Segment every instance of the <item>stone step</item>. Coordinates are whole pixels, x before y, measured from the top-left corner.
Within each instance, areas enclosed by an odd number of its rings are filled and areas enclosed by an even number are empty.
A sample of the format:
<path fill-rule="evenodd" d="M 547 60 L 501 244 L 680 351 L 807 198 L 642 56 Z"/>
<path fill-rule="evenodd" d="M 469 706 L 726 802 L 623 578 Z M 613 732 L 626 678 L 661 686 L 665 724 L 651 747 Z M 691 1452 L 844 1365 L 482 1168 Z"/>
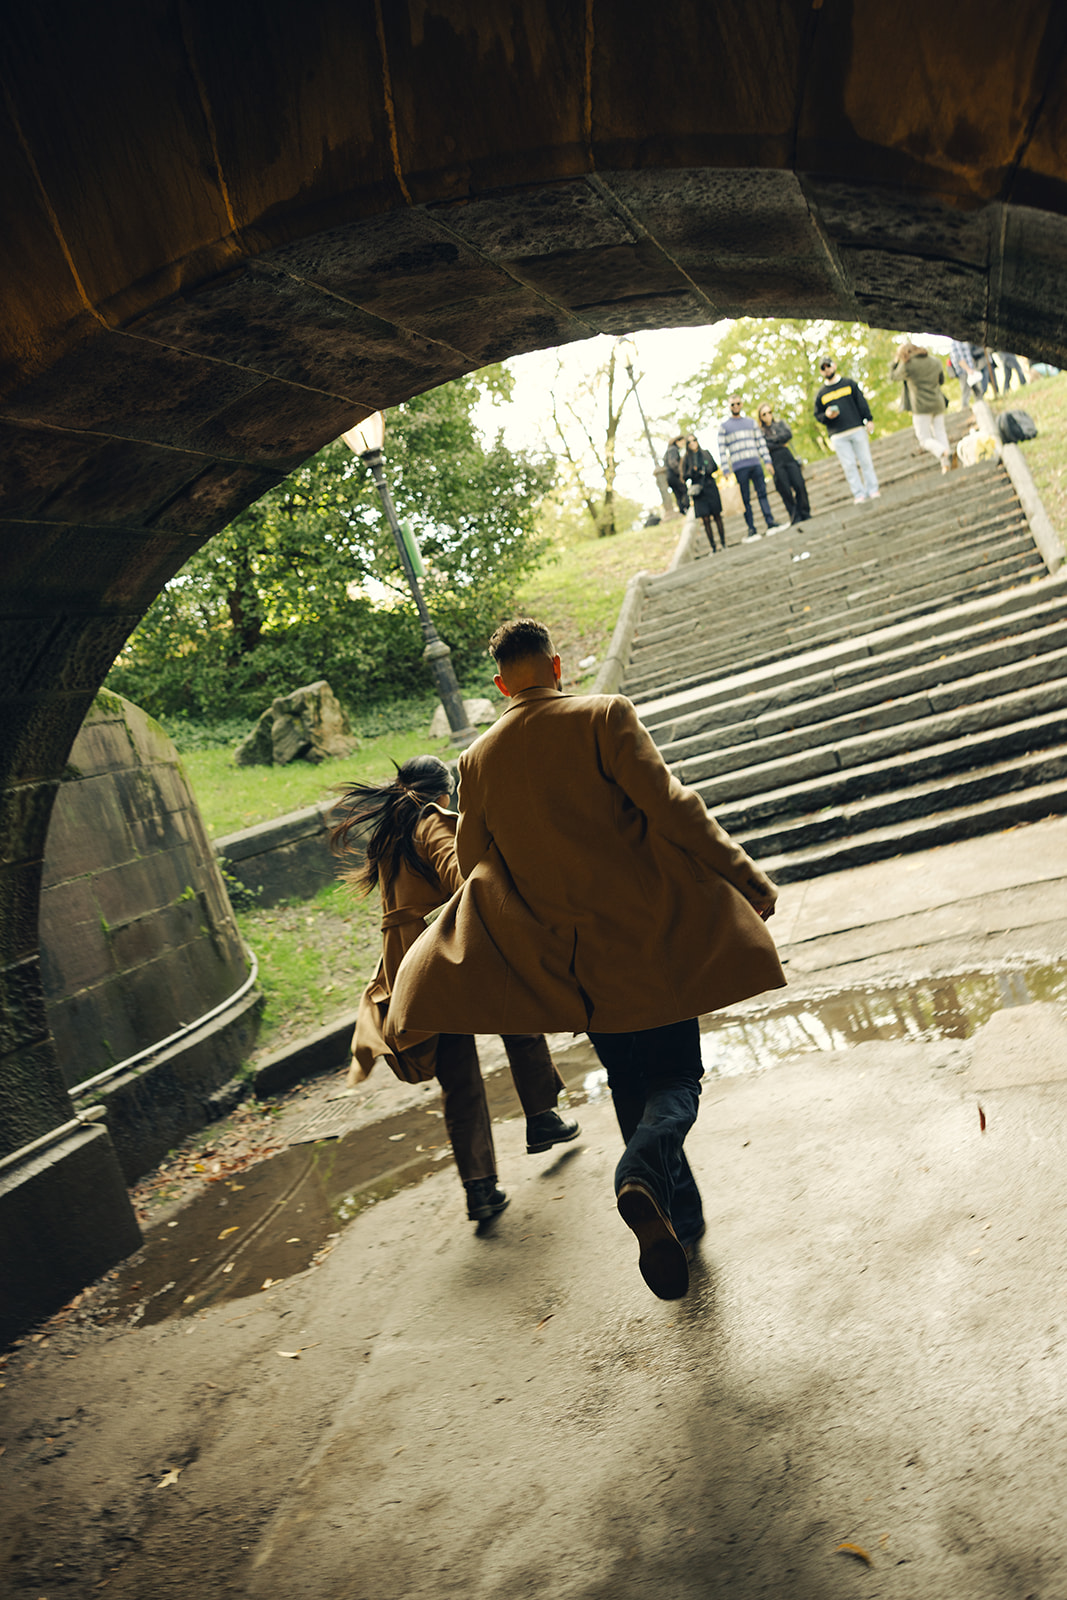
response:
<path fill-rule="evenodd" d="M 760 768 L 774 768 L 781 783 L 798 781 L 788 774 L 791 761 L 801 764 L 803 777 L 835 765 L 847 766 L 910 752 L 969 731 L 975 732 L 1015 720 L 1031 709 L 1036 715 L 1067 704 L 1067 652 L 1054 652 L 926 691 L 882 701 L 820 723 L 799 726 L 761 738 L 719 743 L 670 762 L 681 782 L 699 787 L 704 780 L 743 770 L 751 775 L 754 751 L 758 751 Z"/>
<path fill-rule="evenodd" d="M 759 802 L 765 809 L 780 792 L 829 781 L 831 789 L 851 774 L 850 798 L 862 798 L 862 785 L 899 783 L 902 765 L 936 776 L 943 770 L 957 770 L 972 757 L 981 763 L 1000 758 L 1001 750 L 1026 749 L 1067 737 L 1067 684 L 1059 681 L 951 711 L 878 727 L 863 733 L 820 743 L 814 735 L 807 746 L 770 755 L 764 747 L 747 750 L 748 764 L 722 764 L 714 771 L 687 779 L 714 813 L 727 801 Z M 824 799 L 809 803 L 792 794 L 782 794 L 781 804 L 806 810 L 838 800 Z M 1032 742 L 1019 746 L 1020 737 Z M 844 790 L 834 790 L 839 800 Z"/>
<path fill-rule="evenodd" d="M 774 723 L 790 719 L 797 723 L 817 721 L 832 713 L 831 707 L 854 708 L 900 692 L 909 692 L 1043 653 L 1067 648 L 1067 611 L 1061 602 L 1054 607 L 1037 608 L 1042 624 L 1032 628 L 1022 625 L 1034 616 L 1034 609 L 1011 618 L 995 617 L 974 630 L 965 630 L 876 657 L 847 661 L 818 672 L 795 671 L 788 679 L 734 697 L 723 696 L 671 720 L 657 722 L 642 718 L 667 759 L 676 759 L 694 739 L 703 738 L 706 743 L 725 738 L 727 729 L 736 723 L 765 732 L 778 731 Z"/>
<path fill-rule="evenodd" d="M 889 551 L 884 546 L 844 552 L 837 566 L 821 551 L 812 552 L 814 559 L 797 558 L 789 545 L 768 554 L 759 570 L 765 584 L 761 604 L 777 615 L 812 610 L 825 598 L 832 606 L 840 598 L 860 597 L 874 587 L 899 589 L 910 580 L 958 572 L 992 559 L 1037 553 L 1026 522 L 1017 513 L 1011 518 L 994 519 L 968 530 L 946 529 L 937 545 L 921 541 Z M 650 601 L 635 635 L 634 654 L 669 645 L 696 626 L 720 635 L 752 624 L 752 572 L 726 572 L 726 559 L 711 576 L 698 569 L 689 585 L 677 586 L 654 605 Z M 715 566 L 711 556 L 700 567 Z"/>
<path fill-rule="evenodd" d="M 722 720 L 731 720 L 730 704 L 757 696 L 770 707 L 885 673 L 993 638 L 1049 627 L 1067 615 L 1067 578 L 1052 577 L 1037 585 L 999 592 L 981 600 L 957 605 L 944 611 L 822 647 L 785 661 L 735 673 L 698 686 L 642 703 L 641 718 L 659 742 L 683 736 L 685 719 L 722 705 Z"/>
<path fill-rule="evenodd" d="M 936 465 L 931 471 L 918 461 L 897 479 L 883 481 L 879 500 L 855 505 L 842 477 L 840 492 L 821 493 L 815 486 L 811 490 L 812 519 L 801 526 L 807 529 L 818 528 L 834 522 L 879 526 L 901 517 L 903 505 L 937 500 L 943 495 L 962 494 L 966 503 L 977 493 L 977 484 L 991 477 L 1007 483 L 1006 473 L 1000 463 L 982 463 L 966 470 L 942 475 Z M 748 531 L 741 512 L 724 516 L 728 546 L 732 548 L 744 540 Z M 702 524 L 693 524 L 690 545 L 692 551 L 707 548 Z M 771 512 L 785 514 L 776 494 L 771 502 Z M 756 514 L 757 532 L 763 534 L 762 515 Z"/>
<path fill-rule="evenodd" d="M 936 787 L 959 781 L 970 773 L 1015 765 L 1021 772 L 1029 759 L 1058 750 L 1067 739 L 1067 712 L 1061 709 L 935 744 L 855 766 L 827 766 L 827 771 L 789 786 L 759 787 L 766 774 L 756 768 L 749 769 L 749 787 L 734 797 L 713 802 L 718 785 L 711 781 L 697 787 L 723 826 L 748 841 L 805 823 L 817 828 L 817 821 L 842 805 L 855 810 L 866 803 L 893 799 L 918 786 Z M 901 815 L 910 809 L 904 799 Z"/>
<path fill-rule="evenodd" d="M 1010 828 L 1067 812 L 1067 776 L 1028 789 L 1014 790 L 979 801 L 923 815 L 837 840 L 782 854 L 757 857 L 762 867 L 780 885 L 806 880 L 813 877 Z"/>
<path fill-rule="evenodd" d="M 1004 469 L 997 463 L 983 463 L 962 474 L 936 475 L 931 479 L 919 475 L 883 490 L 878 500 L 856 505 L 850 500 L 832 504 L 813 503 L 813 514 L 810 520 L 797 526 L 808 533 L 816 534 L 830 527 L 882 529 L 895 526 L 896 532 L 907 533 L 909 522 L 930 517 L 944 505 L 955 505 L 964 516 L 994 488 L 1007 495 L 1014 495 Z M 739 542 L 747 531 L 739 513 L 725 518 L 728 534 L 732 528 Z M 693 524 L 693 549 L 707 549 L 704 531 L 700 524 Z"/>
<path fill-rule="evenodd" d="M 1067 575 L 1050 579 L 1008 475 L 999 462 L 945 475 L 907 431 L 875 444 L 881 498 L 855 507 L 836 459 L 811 464 L 806 473 L 816 515 L 807 523 L 747 542 L 742 518 L 727 519 L 729 549 L 712 557 L 701 527 L 692 529 L 675 571 L 647 580 L 624 685 L 670 765 L 773 876 L 787 882 L 1039 816 L 1067 805 Z M 970 419 L 957 413 L 949 437 L 959 438 Z"/>
<path fill-rule="evenodd" d="M 747 659 L 751 667 L 782 660 L 824 644 L 871 631 L 880 621 L 890 625 L 937 611 L 958 600 L 998 593 L 1010 586 L 1039 580 L 1045 570 L 1039 556 L 1023 553 L 984 565 L 980 576 L 953 582 L 951 576 L 915 589 L 891 610 L 891 590 L 881 599 L 876 594 L 834 619 L 796 619 L 774 632 L 760 626 L 756 643 L 740 649 L 738 640 L 729 637 L 719 645 L 695 648 L 683 659 L 665 657 L 627 674 L 625 690 L 635 702 L 682 690 L 734 665 L 738 659 Z"/>
<path fill-rule="evenodd" d="M 699 717 L 699 725 L 659 747 L 669 764 L 683 763 L 710 750 L 737 747 L 811 729 L 838 733 L 851 720 L 885 719 L 887 705 L 897 710 L 927 706 L 932 713 L 1067 675 L 1067 622 L 1066 618 L 1050 627 L 940 655 L 937 659 L 804 697 L 788 698 L 784 705 L 769 706 L 763 698 L 747 708 L 734 703 L 717 706 L 715 718 Z"/>

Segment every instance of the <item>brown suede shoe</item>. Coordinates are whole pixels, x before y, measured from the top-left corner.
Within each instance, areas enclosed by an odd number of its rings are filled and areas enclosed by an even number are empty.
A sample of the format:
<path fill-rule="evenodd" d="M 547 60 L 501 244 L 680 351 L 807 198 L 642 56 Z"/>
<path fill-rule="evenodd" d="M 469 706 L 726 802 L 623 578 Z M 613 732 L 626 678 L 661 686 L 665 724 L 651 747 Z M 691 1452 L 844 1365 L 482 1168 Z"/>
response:
<path fill-rule="evenodd" d="M 658 1298 L 669 1300 L 683 1298 L 689 1289 L 689 1267 L 686 1252 L 680 1243 L 668 1218 L 649 1189 L 638 1181 L 626 1181 L 620 1189 L 617 1198 L 617 1205 L 620 1216 L 636 1235 L 640 1247 L 639 1268 L 647 1285 Z"/>

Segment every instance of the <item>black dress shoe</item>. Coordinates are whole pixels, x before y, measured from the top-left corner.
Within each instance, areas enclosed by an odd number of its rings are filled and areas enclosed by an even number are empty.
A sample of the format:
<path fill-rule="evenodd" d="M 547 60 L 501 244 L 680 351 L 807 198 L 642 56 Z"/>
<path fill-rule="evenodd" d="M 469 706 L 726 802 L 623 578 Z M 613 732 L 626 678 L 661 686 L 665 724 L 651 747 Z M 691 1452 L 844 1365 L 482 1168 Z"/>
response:
<path fill-rule="evenodd" d="M 665 1300 L 681 1299 L 689 1289 L 689 1265 L 686 1251 L 680 1243 L 667 1216 L 650 1190 L 639 1182 L 625 1181 L 616 1198 L 620 1216 L 636 1235 L 639 1245 L 639 1268 L 646 1283 L 655 1295 Z"/>
<path fill-rule="evenodd" d="M 467 1212 L 469 1220 L 479 1222 L 488 1220 L 503 1211 L 510 1202 L 504 1192 L 498 1188 L 496 1177 L 469 1181 L 464 1184 L 467 1198 Z"/>
<path fill-rule="evenodd" d="M 577 1121 L 565 1121 L 556 1109 L 551 1109 L 526 1119 L 527 1154 L 531 1154 L 545 1152 L 555 1144 L 570 1142 L 579 1136 L 580 1127 Z"/>

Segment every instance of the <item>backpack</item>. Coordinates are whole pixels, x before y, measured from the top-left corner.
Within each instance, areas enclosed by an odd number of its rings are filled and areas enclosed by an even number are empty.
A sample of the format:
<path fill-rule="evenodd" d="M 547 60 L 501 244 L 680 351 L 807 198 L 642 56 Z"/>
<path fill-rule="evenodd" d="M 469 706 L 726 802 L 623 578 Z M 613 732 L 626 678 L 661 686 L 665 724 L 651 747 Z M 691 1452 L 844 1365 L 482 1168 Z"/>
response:
<path fill-rule="evenodd" d="M 1004 412 L 998 419 L 1000 437 L 1004 443 L 1016 443 L 1035 438 L 1037 434 L 1037 428 L 1029 414 L 1021 410 L 1014 409 Z"/>

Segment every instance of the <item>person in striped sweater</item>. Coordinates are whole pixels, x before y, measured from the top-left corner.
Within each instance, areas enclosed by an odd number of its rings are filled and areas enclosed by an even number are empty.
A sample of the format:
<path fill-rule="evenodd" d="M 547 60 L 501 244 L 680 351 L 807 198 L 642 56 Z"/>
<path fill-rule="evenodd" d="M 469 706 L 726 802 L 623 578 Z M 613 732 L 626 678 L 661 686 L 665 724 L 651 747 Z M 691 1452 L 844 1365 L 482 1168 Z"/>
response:
<path fill-rule="evenodd" d="M 771 469 L 770 455 L 761 430 L 754 420 L 743 414 L 741 396 L 734 395 L 729 398 L 730 413 L 720 424 L 718 435 L 718 456 L 723 473 L 734 476 L 740 489 L 749 540 L 758 538 L 751 503 L 751 494 L 753 486 L 769 533 L 777 531 L 767 496 L 765 469 Z"/>

